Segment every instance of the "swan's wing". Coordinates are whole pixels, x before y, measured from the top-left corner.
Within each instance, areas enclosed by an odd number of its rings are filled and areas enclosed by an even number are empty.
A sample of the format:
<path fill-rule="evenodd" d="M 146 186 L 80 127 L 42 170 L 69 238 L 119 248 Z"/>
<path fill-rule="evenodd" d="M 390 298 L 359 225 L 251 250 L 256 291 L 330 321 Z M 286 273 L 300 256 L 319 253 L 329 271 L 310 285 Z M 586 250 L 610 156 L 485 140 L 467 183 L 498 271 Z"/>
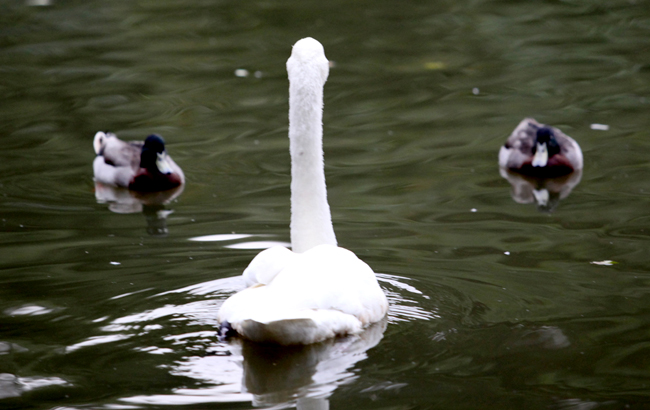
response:
<path fill-rule="evenodd" d="M 259 253 L 250 263 L 243 273 L 246 286 L 252 286 L 258 284 L 262 284 L 267 285 L 274 279 L 276 275 L 291 263 L 296 256 L 292 251 L 282 246 L 274 246 Z"/>
<path fill-rule="evenodd" d="M 279 299 L 296 308 L 303 308 L 335 310 L 356 316 L 365 325 L 379 320 L 385 315 L 388 305 L 384 292 L 380 288 L 375 275 L 370 267 L 349 250 L 331 245 L 320 245 L 298 255 L 295 261 L 282 271 L 268 286 L 270 290 L 277 294 Z"/>
<path fill-rule="evenodd" d="M 266 284 L 258 284 L 234 295 L 224 302 L 219 313 L 219 321 L 227 321 L 241 334 L 248 339 L 270 341 L 272 337 L 279 337 L 273 341 L 283 344 L 312 343 L 340 334 L 357 333 L 369 324 L 380 320 L 385 316 L 388 305 L 385 295 L 379 286 L 373 271 L 350 251 L 330 245 L 321 245 L 301 254 L 293 254 L 287 259 L 289 263 Z"/>
<path fill-rule="evenodd" d="M 360 333 L 364 327 L 360 320 L 352 315 L 335 310 L 310 308 L 306 306 L 299 307 L 291 303 L 285 303 L 281 300 L 277 300 L 278 294 L 263 285 L 258 285 L 246 289 L 232 296 L 224 302 L 219 312 L 218 321 L 227 321 L 239 334 L 248 339 L 258 342 L 272 342 L 285 345 L 296 344 L 308 344 L 318 342 L 339 335 Z"/>

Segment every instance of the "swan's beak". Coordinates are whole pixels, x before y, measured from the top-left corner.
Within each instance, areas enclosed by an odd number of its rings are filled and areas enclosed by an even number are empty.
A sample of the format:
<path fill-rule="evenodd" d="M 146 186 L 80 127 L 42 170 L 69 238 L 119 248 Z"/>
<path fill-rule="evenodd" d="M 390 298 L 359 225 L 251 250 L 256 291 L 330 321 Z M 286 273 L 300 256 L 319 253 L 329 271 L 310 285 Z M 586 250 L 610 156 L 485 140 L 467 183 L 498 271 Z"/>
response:
<path fill-rule="evenodd" d="M 157 153 L 157 156 L 156 165 L 159 171 L 163 174 L 170 174 L 173 172 L 170 164 L 165 153 L 161 153 Z"/>
<path fill-rule="evenodd" d="M 547 189 L 544 188 L 540 190 L 534 189 L 533 191 L 533 195 L 536 201 L 539 206 L 547 206 L 549 201 L 550 195 Z"/>
<path fill-rule="evenodd" d="M 536 143 L 536 152 L 533 158 L 531 165 L 534 167 L 543 167 L 547 165 L 548 161 L 548 151 L 546 143 Z"/>

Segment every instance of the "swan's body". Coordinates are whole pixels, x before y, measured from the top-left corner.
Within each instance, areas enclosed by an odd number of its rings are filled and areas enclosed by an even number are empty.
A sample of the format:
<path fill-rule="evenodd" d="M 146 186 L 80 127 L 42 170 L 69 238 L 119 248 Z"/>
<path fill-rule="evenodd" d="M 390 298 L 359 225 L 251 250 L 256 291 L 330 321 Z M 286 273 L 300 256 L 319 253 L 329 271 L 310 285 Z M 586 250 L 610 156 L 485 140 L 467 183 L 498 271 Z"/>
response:
<path fill-rule="evenodd" d="M 522 120 L 499 151 L 499 165 L 509 170 L 536 177 L 555 177 L 565 175 L 583 168 L 583 157 L 582 152 L 577 142 L 556 128 L 541 124 L 531 118 Z"/>
<path fill-rule="evenodd" d="M 228 298 L 219 311 L 218 320 L 226 323 L 240 335 L 253 341 L 286 344 L 310 344 L 339 335 L 360 333 L 367 326 L 382 319 L 385 315 L 388 307 L 386 296 L 381 289 L 371 268 L 350 251 L 337 246 L 327 199 L 323 165 L 322 130 L 323 86 L 328 77 L 329 67 L 322 45 L 314 39 L 306 38 L 297 42 L 287 63 L 290 83 L 290 96 L 289 131 L 292 166 L 291 199 L 291 239 L 293 251 L 278 246 L 265 250 L 255 257 L 243 274 L 248 288 Z"/>
<path fill-rule="evenodd" d="M 126 142 L 119 139 L 113 133 L 105 133 L 100 131 L 95 134 L 93 145 L 97 155 L 93 163 L 94 176 L 96 181 L 107 185 L 126 188 L 136 191 L 147 192 L 163 191 L 178 187 L 184 183 L 184 174 L 180 167 L 167 155 L 162 138 L 156 135 L 151 135 L 144 141 L 134 141 Z"/>

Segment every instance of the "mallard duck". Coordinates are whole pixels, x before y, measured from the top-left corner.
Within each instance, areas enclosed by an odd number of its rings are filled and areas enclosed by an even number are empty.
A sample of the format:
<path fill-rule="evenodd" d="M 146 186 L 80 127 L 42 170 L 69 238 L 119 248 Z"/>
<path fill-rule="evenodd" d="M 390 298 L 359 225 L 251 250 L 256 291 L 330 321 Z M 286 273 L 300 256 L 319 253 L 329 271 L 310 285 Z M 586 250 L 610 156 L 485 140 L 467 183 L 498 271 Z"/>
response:
<path fill-rule="evenodd" d="M 547 125 L 541 124 L 531 118 L 525 118 L 515 129 L 500 150 L 499 155 L 499 165 L 509 170 L 523 174 L 538 177 L 554 177 L 568 174 L 583 168 L 583 155 L 578 143 L 558 129 Z"/>
<path fill-rule="evenodd" d="M 218 313 L 222 334 L 234 332 L 245 338 L 258 342 L 269 342 L 285 345 L 314 343 L 340 335 L 357 334 L 370 325 L 383 319 L 387 311 L 388 303 L 372 269 L 352 252 L 337 245 L 328 204 L 323 163 L 322 132 L 323 88 L 329 74 L 329 63 L 325 56 L 323 46 L 313 38 L 304 38 L 294 45 L 287 66 L 290 84 L 289 93 L 289 131 L 292 177 L 291 186 L 291 238 L 292 250 L 279 246 L 264 250 L 254 258 L 243 274 L 244 280 L 249 287 L 227 299 Z"/>
<path fill-rule="evenodd" d="M 126 142 L 119 139 L 112 133 L 105 133 L 100 131 L 95 134 L 93 145 L 97 155 L 93 164 L 94 176 L 96 181 L 108 185 L 127 188 L 134 191 L 147 192 L 163 191 L 177 187 L 184 183 L 184 174 L 180 167 L 167 155 L 163 138 L 155 134 L 147 137 L 145 141 L 134 141 Z"/>

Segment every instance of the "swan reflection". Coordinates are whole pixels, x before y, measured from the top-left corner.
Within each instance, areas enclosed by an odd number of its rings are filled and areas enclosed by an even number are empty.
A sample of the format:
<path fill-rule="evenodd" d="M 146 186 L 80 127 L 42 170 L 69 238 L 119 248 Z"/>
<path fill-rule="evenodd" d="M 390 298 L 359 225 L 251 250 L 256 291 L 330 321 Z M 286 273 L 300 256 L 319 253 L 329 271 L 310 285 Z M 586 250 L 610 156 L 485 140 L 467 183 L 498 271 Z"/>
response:
<path fill-rule="evenodd" d="M 227 343 L 216 343 L 206 349 L 207 354 L 187 356 L 169 371 L 175 376 L 188 377 L 207 387 L 174 389 L 173 394 L 124 397 L 122 401 L 135 404 L 171 404 L 182 405 L 221 402 L 252 402 L 253 406 L 261 407 L 276 406 L 280 408 L 293 407 L 300 409 L 329 409 L 328 398 L 338 386 L 352 381 L 358 378 L 351 368 L 358 362 L 367 358 L 367 351 L 379 343 L 386 328 L 387 318 L 372 325 L 360 334 L 328 340 L 323 342 L 309 345 L 283 346 L 272 344 L 261 344 L 236 338 Z M 203 333 L 200 338 L 216 337 L 216 331 L 210 335 Z"/>
<path fill-rule="evenodd" d="M 388 321 L 385 319 L 372 325 L 360 334 L 337 339 L 330 339 L 318 344 L 280 347 L 276 345 L 262 344 L 246 341 L 241 342 L 243 361 L 243 387 L 253 395 L 253 405 L 258 406 L 266 406 L 294 402 L 300 408 L 313 408 L 324 409 L 329 407 L 326 398 L 340 385 L 356 378 L 355 374 L 349 370 L 357 362 L 366 358 L 368 350 L 377 345 L 382 338 Z"/>
<path fill-rule="evenodd" d="M 387 317 L 369 327 L 360 334 L 326 340 L 316 344 L 284 347 L 260 344 L 235 338 L 226 343 L 218 341 L 218 322 L 215 314 L 227 296 L 241 290 L 245 285 L 242 276 L 228 277 L 159 293 L 149 297 L 167 301 L 162 306 L 117 318 L 101 327 L 102 333 L 65 348 L 68 353 L 129 338 L 141 352 L 169 357 L 180 354 L 176 359 L 164 365 L 172 376 L 193 379 L 192 387 L 176 387 L 166 394 L 144 394 L 121 398 L 120 402 L 138 405 L 191 405 L 211 403 L 251 403 L 256 406 L 297 407 L 303 409 L 328 409 L 328 398 L 338 386 L 352 382 L 358 377 L 355 366 L 367 357 L 367 352 L 381 341 L 388 322 L 392 324 L 417 320 L 430 320 L 438 317 L 436 312 L 423 308 L 422 303 L 429 298 L 409 283 L 407 278 L 386 274 L 377 274 L 378 278 L 390 301 L 390 307 Z M 141 297 L 142 295 L 117 295 L 121 298 Z M 179 298 L 185 302 L 176 304 L 170 302 Z"/>
<path fill-rule="evenodd" d="M 539 211 L 546 212 L 553 212 L 558 205 L 560 200 L 566 198 L 579 183 L 582 175 L 582 170 L 577 170 L 567 175 L 554 178 L 539 178 L 527 176 L 514 172 L 510 171 L 501 166 L 499 170 L 501 176 L 509 182 L 512 188 L 511 193 L 512 198 L 518 203 L 526 204 L 531 203 L 535 203 Z"/>
<path fill-rule="evenodd" d="M 169 190 L 158 192 L 139 192 L 103 184 L 99 182 L 95 182 L 95 196 L 98 203 L 102 204 L 107 203 L 110 211 L 121 214 L 139 213 L 142 212 L 146 218 L 147 226 L 147 233 L 152 236 L 166 236 L 168 232 L 166 221 L 167 216 L 174 211 L 165 209 L 164 205 L 177 198 L 183 191 L 184 185 Z"/>

